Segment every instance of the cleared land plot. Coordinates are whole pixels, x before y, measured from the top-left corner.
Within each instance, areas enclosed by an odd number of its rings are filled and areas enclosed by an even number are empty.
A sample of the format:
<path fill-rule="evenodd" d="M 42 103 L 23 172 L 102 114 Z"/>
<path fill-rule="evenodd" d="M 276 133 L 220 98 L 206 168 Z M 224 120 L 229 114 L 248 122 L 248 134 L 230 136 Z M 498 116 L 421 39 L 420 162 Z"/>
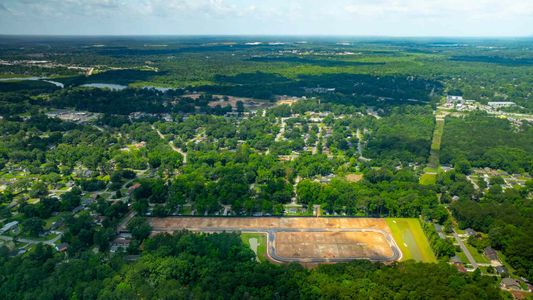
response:
<path fill-rule="evenodd" d="M 470 252 L 472 256 L 477 263 L 490 263 L 490 261 L 481 253 L 474 247 L 465 242 L 465 245 Z"/>
<path fill-rule="evenodd" d="M 419 219 L 395 218 L 386 219 L 392 233 L 393 237 L 396 241 L 403 255 L 401 260 L 403 261 L 411 259 L 423 262 L 436 262 L 436 259 L 431 249 L 428 241 L 423 231 Z"/>
<path fill-rule="evenodd" d="M 423 185 L 427 185 L 436 184 L 437 178 L 437 174 L 431 173 L 424 173 L 420 178 L 419 183 Z"/>
<path fill-rule="evenodd" d="M 385 219 L 359 218 L 254 218 L 170 217 L 168 218 L 151 218 L 150 222 L 155 232 L 171 232 L 185 229 L 193 231 L 210 232 L 236 231 L 242 233 L 243 241 L 246 245 L 255 246 L 258 241 L 257 249 L 258 257 L 261 258 L 262 245 L 266 247 L 267 257 L 273 261 L 280 262 L 293 262 L 314 263 L 347 261 L 355 259 L 369 259 L 379 261 L 396 261 L 401 255 Z M 266 243 L 258 239 L 266 236 Z"/>
<path fill-rule="evenodd" d="M 177 230 L 188 229 L 192 230 L 199 229 L 210 229 L 219 231 L 223 230 L 232 231 L 236 229 L 277 229 L 281 228 L 294 229 L 307 229 L 311 228 L 332 229 L 362 228 L 367 229 L 379 229 L 390 233 L 389 227 L 385 219 L 371 218 L 277 218 L 273 217 L 265 218 L 244 218 L 202 217 L 168 217 L 166 218 L 151 218 L 149 219 L 154 231 L 167 231 L 172 232 Z"/>
<path fill-rule="evenodd" d="M 377 232 L 277 232 L 275 236 L 276 251 L 279 256 L 291 258 L 339 258 L 346 259 L 351 258 L 355 259 L 366 258 L 372 259 L 393 256 L 393 252 L 384 235 Z"/>
<path fill-rule="evenodd" d="M 345 177 L 347 181 L 352 182 L 358 182 L 362 180 L 363 178 L 363 174 L 349 174 Z"/>

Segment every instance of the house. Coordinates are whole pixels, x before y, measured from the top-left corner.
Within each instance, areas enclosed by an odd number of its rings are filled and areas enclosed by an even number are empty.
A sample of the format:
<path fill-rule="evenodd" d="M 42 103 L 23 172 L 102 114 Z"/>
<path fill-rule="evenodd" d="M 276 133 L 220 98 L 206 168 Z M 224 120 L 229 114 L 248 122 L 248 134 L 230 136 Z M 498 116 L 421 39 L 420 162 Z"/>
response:
<path fill-rule="evenodd" d="M 137 183 L 133 184 L 133 185 L 129 187 L 128 192 L 128 194 L 130 194 L 134 191 L 140 187 L 141 187 L 141 184 L 140 183 Z"/>
<path fill-rule="evenodd" d="M 497 109 L 498 108 L 509 107 L 517 105 L 513 102 L 503 102 L 497 101 L 499 102 L 488 102 L 488 105 L 493 108 Z"/>
<path fill-rule="evenodd" d="M 446 237 L 444 233 L 443 234 L 443 229 L 441 225 L 435 223 L 434 225 L 435 229 L 438 234 L 438 235 L 441 239 L 445 239 Z"/>
<path fill-rule="evenodd" d="M 451 256 L 450 260 L 453 264 L 462 263 L 461 259 L 456 255 L 452 257 Z"/>
<path fill-rule="evenodd" d="M 121 238 L 129 240 L 132 239 L 132 234 L 128 232 L 122 232 L 124 233 L 120 233 L 118 236 L 118 238 Z"/>
<path fill-rule="evenodd" d="M 458 271 L 462 273 L 466 273 L 467 271 L 463 263 L 460 258 L 456 255 L 450 259 L 451 263 L 455 266 Z"/>
<path fill-rule="evenodd" d="M 60 252 L 64 252 L 68 250 L 68 244 L 66 243 L 62 243 L 58 245 L 55 246 L 56 250 Z"/>
<path fill-rule="evenodd" d="M 22 255 L 26 253 L 28 251 L 24 248 L 19 248 L 16 253 L 17 257 L 18 255 Z"/>
<path fill-rule="evenodd" d="M 72 210 L 72 213 L 75 214 L 76 214 L 84 209 L 84 207 L 80 205 L 80 206 L 77 207 Z"/>
<path fill-rule="evenodd" d="M 496 266 L 495 269 L 498 275 L 506 274 L 507 272 L 506 268 L 500 265 L 501 266 Z"/>
<path fill-rule="evenodd" d="M 56 230 L 64 224 L 63 221 L 59 220 L 54 222 L 51 224 L 50 230 Z"/>
<path fill-rule="evenodd" d="M 508 277 L 502 279 L 500 284 L 501 288 L 507 289 L 510 290 L 521 290 L 521 288 L 519 282 L 512 278 Z"/>
<path fill-rule="evenodd" d="M 467 270 L 466 269 L 462 263 L 457 263 L 459 264 L 454 264 L 457 270 L 462 273 L 467 273 Z"/>
<path fill-rule="evenodd" d="M 92 194 L 90 198 L 85 198 L 81 200 L 81 206 L 85 207 L 89 206 L 94 203 L 99 194 L 95 193 L 93 194 Z"/>
<path fill-rule="evenodd" d="M 450 95 L 448 95 L 447 98 L 447 102 L 450 103 L 463 103 L 463 101 L 464 101 L 462 96 Z"/>
<path fill-rule="evenodd" d="M 19 222 L 17 221 L 13 221 L 4 225 L 0 230 L 0 234 L 4 234 L 4 233 L 16 228 L 18 226 Z"/>
<path fill-rule="evenodd" d="M 327 88 L 317 87 L 315 88 L 304 88 L 304 91 L 307 93 L 317 93 L 321 94 L 328 93 L 332 93 L 336 91 L 336 88 Z"/>
<path fill-rule="evenodd" d="M 496 251 L 491 247 L 486 247 L 484 250 L 484 255 L 491 261 L 499 261 L 499 259 Z"/>
<path fill-rule="evenodd" d="M 477 235 L 476 230 L 475 232 L 472 228 L 469 228 L 465 229 L 466 234 L 470 237 L 471 236 L 475 236 Z"/>
<path fill-rule="evenodd" d="M 123 237 L 117 237 L 116 239 L 112 241 L 110 248 L 110 252 L 113 253 L 123 250 L 125 251 L 129 247 L 131 242 L 130 240 Z"/>

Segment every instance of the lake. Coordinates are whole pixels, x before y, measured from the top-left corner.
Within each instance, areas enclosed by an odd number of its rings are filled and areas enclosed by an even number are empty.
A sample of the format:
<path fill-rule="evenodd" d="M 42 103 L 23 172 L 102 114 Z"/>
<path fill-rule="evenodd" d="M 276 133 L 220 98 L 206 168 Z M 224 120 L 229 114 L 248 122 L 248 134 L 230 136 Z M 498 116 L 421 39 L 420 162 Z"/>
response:
<path fill-rule="evenodd" d="M 116 91 L 124 90 L 124 89 L 128 88 L 127 86 L 123 85 L 116 84 L 100 83 L 91 83 L 89 84 L 84 84 L 80 86 L 83 87 L 90 87 L 95 88 L 108 89 Z"/>

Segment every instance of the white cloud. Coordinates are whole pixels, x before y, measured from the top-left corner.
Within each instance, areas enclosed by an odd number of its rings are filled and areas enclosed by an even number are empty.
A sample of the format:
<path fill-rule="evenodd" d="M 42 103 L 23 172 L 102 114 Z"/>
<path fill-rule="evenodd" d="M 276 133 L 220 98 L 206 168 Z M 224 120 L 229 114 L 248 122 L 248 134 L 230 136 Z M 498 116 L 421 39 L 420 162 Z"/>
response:
<path fill-rule="evenodd" d="M 446 36 L 446 30 L 450 30 L 448 35 L 479 34 L 531 35 L 533 30 L 533 0 L 0 0 L 0 13 L 12 12 L 11 18 L 0 18 L 0 33 L 9 33 L 9 29 L 21 31 L 37 31 L 44 28 L 63 28 L 66 24 L 73 35 L 78 28 L 84 32 L 91 31 L 90 24 L 100 33 L 115 30 L 109 33 L 126 33 L 135 34 L 140 28 L 145 35 L 152 30 L 158 33 L 185 33 L 196 34 L 223 33 L 314 34 L 356 34 L 405 35 L 434 34 Z"/>
<path fill-rule="evenodd" d="M 344 6 L 344 10 L 348 13 L 363 16 L 382 16 L 386 15 L 392 17 L 402 16 L 424 18 L 437 18 L 441 19 L 452 18 L 481 19 L 510 19 L 519 16 L 528 16 L 533 19 L 533 1 L 527 0 L 477 0 L 473 1 L 463 0 L 378 0 L 374 1 L 350 1 Z"/>

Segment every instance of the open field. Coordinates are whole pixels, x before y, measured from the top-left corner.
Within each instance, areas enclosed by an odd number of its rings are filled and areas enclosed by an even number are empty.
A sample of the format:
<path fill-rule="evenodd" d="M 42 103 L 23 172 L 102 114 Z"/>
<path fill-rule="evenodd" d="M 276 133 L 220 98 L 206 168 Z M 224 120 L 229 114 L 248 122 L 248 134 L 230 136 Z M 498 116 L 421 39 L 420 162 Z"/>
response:
<path fill-rule="evenodd" d="M 256 243 L 256 247 L 255 251 L 258 261 L 262 262 L 267 260 L 266 255 L 267 249 L 266 244 L 267 246 L 267 235 L 263 233 L 242 233 L 241 236 L 242 243 L 249 247 L 253 250 L 253 243 Z"/>
<path fill-rule="evenodd" d="M 274 103 L 264 100 L 242 97 L 237 97 L 225 95 L 212 95 L 218 101 L 213 101 L 208 104 L 210 107 L 214 107 L 218 105 L 223 106 L 231 105 L 233 109 L 237 109 L 237 102 L 241 101 L 246 109 L 265 109 L 274 106 Z"/>
<path fill-rule="evenodd" d="M 410 219 L 404 218 L 388 218 L 386 220 L 390 228 L 393 237 L 398 243 L 398 245 L 403 255 L 401 261 L 412 259 L 424 262 L 436 262 L 436 259 L 427 239 L 423 231 L 419 220 L 414 218 Z"/>
<path fill-rule="evenodd" d="M 478 263 L 490 263 L 490 262 L 483 254 L 478 252 L 478 250 L 474 247 L 467 243 L 465 243 L 466 248 L 467 247 L 475 261 Z"/>
<path fill-rule="evenodd" d="M 427 185 L 436 184 L 437 178 L 437 174 L 433 173 L 423 173 L 420 178 L 419 183 L 423 185 Z"/>
<path fill-rule="evenodd" d="M 350 261 L 356 259 L 367 259 L 375 261 L 395 261 L 402 257 L 385 219 L 359 218 L 219 218 L 170 217 L 169 218 L 151 218 L 150 222 L 155 232 L 171 232 L 184 229 L 203 232 L 213 232 L 236 231 L 245 234 L 252 234 L 267 233 L 266 252 L 268 258 L 275 262 L 291 262 L 314 263 Z M 245 244 L 252 246 L 252 238 L 244 235 Z M 257 251 L 259 257 L 261 250 L 261 240 L 254 240 L 253 243 L 260 242 Z"/>
<path fill-rule="evenodd" d="M 359 174 L 353 173 L 354 174 L 349 174 L 345 176 L 346 180 L 350 182 L 358 182 L 362 180 L 363 178 L 363 174 Z"/>
<path fill-rule="evenodd" d="M 384 235 L 377 232 L 280 232 L 276 234 L 275 243 L 278 255 L 284 257 L 292 257 L 311 258 L 315 257 L 328 258 L 342 258 L 377 257 L 389 257 L 393 256 L 393 251 L 389 246 Z"/>

